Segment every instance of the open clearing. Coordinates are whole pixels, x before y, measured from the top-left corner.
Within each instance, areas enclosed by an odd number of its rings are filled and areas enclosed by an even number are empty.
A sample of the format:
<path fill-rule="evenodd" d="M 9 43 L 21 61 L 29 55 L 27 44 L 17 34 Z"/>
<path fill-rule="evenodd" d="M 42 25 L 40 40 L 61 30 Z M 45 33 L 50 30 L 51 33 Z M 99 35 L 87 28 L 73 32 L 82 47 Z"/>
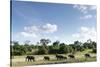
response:
<path fill-rule="evenodd" d="M 67 60 L 57 60 L 55 56 L 55 55 L 34 55 L 35 59 L 36 58 L 34 62 L 29 62 L 25 61 L 25 57 L 27 56 L 14 56 L 14 59 L 11 60 L 11 63 L 12 67 L 19 67 L 26 66 L 37 65 L 48 64 L 52 64 L 65 63 L 73 63 L 86 62 L 92 62 L 96 61 L 96 54 L 95 53 L 91 53 L 90 54 L 91 50 L 86 50 L 82 52 L 77 52 L 75 55 L 75 59 L 68 58 Z M 91 58 L 87 58 L 87 60 L 84 56 L 85 53 L 89 53 L 91 56 Z M 43 60 L 43 57 L 45 56 L 49 56 L 50 58 L 50 60 L 49 61 L 45 60 Z M 63 55 L 67 57 L 68 57 L 68 54 L 61 54 Z"/>

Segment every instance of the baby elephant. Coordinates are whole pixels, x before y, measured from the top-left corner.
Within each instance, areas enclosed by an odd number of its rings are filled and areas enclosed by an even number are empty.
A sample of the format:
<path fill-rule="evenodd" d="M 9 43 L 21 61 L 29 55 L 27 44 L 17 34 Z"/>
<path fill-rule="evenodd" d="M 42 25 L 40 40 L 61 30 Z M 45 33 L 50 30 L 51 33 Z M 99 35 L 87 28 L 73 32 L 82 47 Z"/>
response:
<path fill-rule="evenodd" d="M 67 56 L 70 58 L 74 58 L 75 60 L 75 56 L 71 54 Z"/>
<path fill-rule="evenodd" d="M 58 55 L 56 54 L 57 61 L 58 60 L 63 60 L 68 58 L 62 55 Z"/>
<path fill-rule="evenodd" d="M 86 53 L 88 54 L 84 54 L 84 55 L 86 58 L 90 58 L 91 57 L 90 54 Z"/>
<path fill-rule="evenodd" d="M 35 57 L 33 56 L 26 56 L 26 61 L 29 61 L 27 62 L 31 61 L 35 61 Z"/>
<path fill-rule="evenodd" d="M 44 56 L 44 60 L 50 60 L 50 57 L 48 56 Z"/>

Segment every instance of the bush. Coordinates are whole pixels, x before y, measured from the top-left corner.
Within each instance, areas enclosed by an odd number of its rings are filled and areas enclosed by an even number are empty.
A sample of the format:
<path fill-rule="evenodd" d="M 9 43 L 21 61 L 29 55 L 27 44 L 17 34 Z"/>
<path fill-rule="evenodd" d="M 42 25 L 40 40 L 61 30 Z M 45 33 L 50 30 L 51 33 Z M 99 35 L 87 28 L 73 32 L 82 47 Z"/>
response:
<path fill-rule="evenodd" d="M 93 53 L 97 53 L 97 49 L 95 48 L 93 49 L 92 50 Z"/>
<path fill-rule="evenodd" d="M 59 54 L 62 54 L 70 52 L 69 51 L 69 49 L 65 46 L 60 46 L 59 50 Z"/>
<path fill-rule="evenodd" d="M 26 55 L 33 55 L 33 53 L 31 52 L 27 52 Z"/>
<path fill-rule="evenodd" d="M 48 50 L 43 46 L 42 45 L 40 49 L 39 47 L 38 54 L 38 55 L 47 54 L 48 54 Z"/>

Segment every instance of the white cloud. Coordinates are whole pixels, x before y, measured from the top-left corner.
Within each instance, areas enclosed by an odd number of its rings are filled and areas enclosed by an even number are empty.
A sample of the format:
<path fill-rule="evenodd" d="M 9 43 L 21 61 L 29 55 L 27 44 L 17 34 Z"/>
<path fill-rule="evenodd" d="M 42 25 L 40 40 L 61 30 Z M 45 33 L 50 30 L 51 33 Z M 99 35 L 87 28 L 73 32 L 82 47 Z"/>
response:
<path fill-rule="evenodd" d="M 96 10 L 96 6 L 90 5 L 73 5 L 73 9 L 74 8 L 85 14 L 86 13 L 88 13 L 90 11 Z"/>
<path fill-rule="evenodd" d="M 73 8 L 74 8 L 85 14 L 86 13 L 88 12 L 87 8 L 88 10 L 88 7 L 84 5 L 74 5 Z"/>
<path fill-rule="evenodd" d="M 26 37 L 37 37 L 37 35 L 33 33 L 24 32 L 20 32 L 22 33 L 20 34 Z"/>
<path fill-rule="evenodd" d="M 37 37 L 42 34 L 39 33 L 45 34 L 43 33 L 52 33 L 57 31 L 57 25 L 56 24 L 52 24 L 48 23 L 42 26 L 30 26 L 24 27 L 24 31 L 20 33 L 22 34 L 21 35 L 25 36 L 26 37 Z"/>
<path fill-rule="evenodd" d="M 57 31 L 57 25 L 53 24 L 51 24 L 47 23 L 46 25 L 42 26 L 41 30 L 43 30 L 45 32 L 50 33 L 48 32 L 52 33 L 56 31 Z"/>
<path fill-rule="evenodd" d="M 33 33 L 38 31 L 39 30 L 37 26 L 32 26 L 28 27 L 24 27 L 24 29 L 26 32 Z"/>
<path fill-rule="evenodd" d="M 90 6 L 90 10 L 96 10 L 96 6 Z"/>
<path fill-rule="evenodd" d="M 82 41 L 86 41 L 86 40 L 90 39 L 94 41 L 96 41 L 96 32 L 95 28 L 82 27 L 81 27 L 78 33 L 76 33 L 72 34 L 72 38 L 73 36 L 74 38 Z"/>
<path fill-rule="evenodd" d="M 93 15 L 89 14 L 87 15 L 83 15 L 85 16 L 80 17 L 80 19 L 86 19 L 95 18 Z"/>
<path fill-rule="evenodd" d="M 95 18 L 96 13 L 94 14 L 90 13 L 93 12 L 95 9 L 96 11 L 96 6 L 90 5 L 73 5 L 73 8 L 78 10 L 78 11 L 82 13 L 80 14 L 84 14 L 79 18 L 82 19 L 86 19 Z"/>
<path fill-rule="evenodd" d="M 81 5 L 74 5 L 73 8 L 77 9 L 81 12 L 83 13 L 87 13 L 87 6 Z"/>
<path fill-rule="evenodd" d="M 73 37 L 79 38 L 80 36 L 80 34 L 78 33 L 72 34 Z"/>
<path fill-rule="evenodd" d="M 85 27 L 81 27 L 80 30 L 80 31 L 85 33 L 89 31 L 89 28 Z"/>

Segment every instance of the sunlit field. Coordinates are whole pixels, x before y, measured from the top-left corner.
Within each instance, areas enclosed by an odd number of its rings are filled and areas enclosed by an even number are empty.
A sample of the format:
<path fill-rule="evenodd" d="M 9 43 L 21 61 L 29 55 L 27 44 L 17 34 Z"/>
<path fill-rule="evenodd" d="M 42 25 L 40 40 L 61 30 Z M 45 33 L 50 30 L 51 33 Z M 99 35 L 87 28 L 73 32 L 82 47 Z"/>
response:
<path fill-rule="evenodd" d="M 14 56 L 14 58 L 10 60 L 12 61 L 12 67 L 23 66 L 30 66 L 35 65 L 48 64 L 53 64 L 64 63 L 68 64 L 66 63 L 75 63 L 88 62 L 95 62 L 96 60 L 96 54 L 95 53 L 90 53 L 91 52 L 91 50 L 86 50 L 82 52 L 77 52 L 75 55 L 75 59 L 69 58 L 68 57 L 66 61 L 66 59 L 64 60 L 57 60 L 55 56 L 56 55 L 34 55 L 36 59 L 34 62 L 31 62 L 25 61 L 25 57 L 27 56 Z M 89 52 L 91 56 L 90 58 L 86 58 L 85 59 L 84 54 Z M 48 60 L 44 60 L 43 57 L 45 56 L 49 56 L 50 58 L 49 62 Z M 61 54 L 64 56 L 68 56 L 68 54 Z"/>

